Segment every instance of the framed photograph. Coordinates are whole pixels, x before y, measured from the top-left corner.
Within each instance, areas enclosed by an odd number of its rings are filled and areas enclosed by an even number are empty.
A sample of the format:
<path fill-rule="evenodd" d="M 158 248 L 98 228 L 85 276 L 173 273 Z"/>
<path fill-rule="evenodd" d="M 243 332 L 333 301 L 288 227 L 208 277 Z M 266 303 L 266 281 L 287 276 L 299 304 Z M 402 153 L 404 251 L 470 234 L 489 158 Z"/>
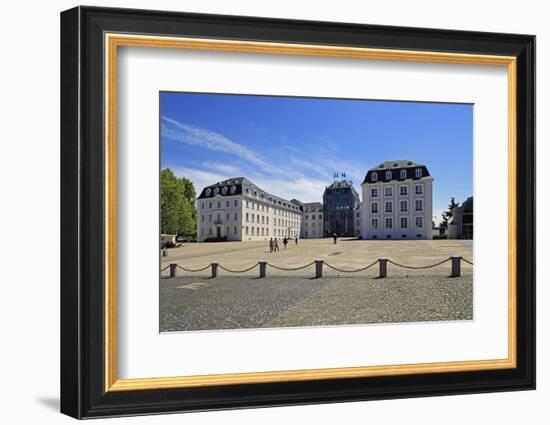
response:
<path fill-rule="evenodd" d="M 78 7 L 61 13 L 61 182 L 62 202 L 61 251 L 61 412 L 80 418 L 535 389 L 535 36 L 120 9 Z"/>

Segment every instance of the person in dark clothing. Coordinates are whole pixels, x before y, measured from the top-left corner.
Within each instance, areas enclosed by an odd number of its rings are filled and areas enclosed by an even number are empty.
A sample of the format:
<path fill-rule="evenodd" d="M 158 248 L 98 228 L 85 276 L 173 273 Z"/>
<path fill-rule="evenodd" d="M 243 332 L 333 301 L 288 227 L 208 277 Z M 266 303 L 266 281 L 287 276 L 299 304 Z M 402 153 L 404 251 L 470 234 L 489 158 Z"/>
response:
<path fill-rule="evenodd" d="M 279 251 L 278 240 L 276 237 L 274 240 L 274 252 L 278 252 Z"/>
<path fill-rule="evenodd" d="M 269 243 L 269 248 L 271 254 L 274 250 L 274 245 L 273 238 L 270 238 Z"/>
<path fill-rule="evenodd" d="M 295 243 L 297 246 L 298 242 L 298 238 L 296 235 L 295 239 Z"/>
<path fill-rule="evenodd" d="M 288 241 L 287 237 L 284 237 L 283 241 L 284 247 L 285 251 L 286 250 Z"/>
<path fill-rule="evenodd" d="M 337 242 L 337 234 L 335 233 L 333 235 L 333 239 L 335 245 Z"/>

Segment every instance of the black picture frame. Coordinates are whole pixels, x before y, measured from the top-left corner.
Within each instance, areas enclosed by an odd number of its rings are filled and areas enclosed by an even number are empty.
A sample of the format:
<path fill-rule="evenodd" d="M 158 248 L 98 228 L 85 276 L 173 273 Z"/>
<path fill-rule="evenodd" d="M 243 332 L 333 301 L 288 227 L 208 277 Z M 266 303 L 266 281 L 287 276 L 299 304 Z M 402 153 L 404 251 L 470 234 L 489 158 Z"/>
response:
<path fill-rule="evenodd" d="M 535 389 L 535 37 L 531 35 L 488 33 L 276 19 L 89 7 L 77 7 L 61 13 L 61 412 L 76 418 L 81 418 L 321 403 Z M 517 360 L 517 367 L 513 369 L 287 382 L 131 391 L 105 392 L 104 296 L 104 192 L 105 154 L 102 142 L 104 133 L 104 32 L 276 42 L 476 54 L 513 56 L 517 58 Z"/>

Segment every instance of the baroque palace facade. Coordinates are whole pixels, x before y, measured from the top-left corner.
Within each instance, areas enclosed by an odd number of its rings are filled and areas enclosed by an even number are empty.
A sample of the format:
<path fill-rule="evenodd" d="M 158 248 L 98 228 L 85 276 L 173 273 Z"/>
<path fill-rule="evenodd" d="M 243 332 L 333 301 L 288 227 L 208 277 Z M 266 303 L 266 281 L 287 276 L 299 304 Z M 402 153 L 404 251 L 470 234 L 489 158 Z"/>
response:
<path fill-rule="evenodd" d="M 263 241 L 272 238 L 319 238 L 337 236 L 353 237 L 358 236 L 364 239 L 432 239 L 432 184 L 433 180 L 426 166 L 406 160 L 385 162 L 368 171 L 362 184 L 362 202 L 350 181 L 339 180 L 324 189 L 323 202 L 304 203 L 295 199 L 290 201 L 268 193 L 244 177 L 235 177 L 203 188 L 197 199 L 197 242 L 214 241 Z"/>
<path fill-rule="evenodd" d="M 235 177 L 204 188 L 197 199 L 197 242 L 226 240 L 230 241 L 253 241 L 268 240 L 272 238 L 294 238 L 299 236 L 300 232 L 303 213 L 299 206 L 289 201 L 266 192 L 246 178 L 242 177 Z"/>
<path fill-rule="evenodd" d="M 303 213 L 303 217 L 300 232 L 300 238 L 303 239 L 324 238 L 323 228 L 324 230 L 324 210 L 322 202 L 315 202 L 303 203 L 299 200 L 293 199 L 291 202 L 299 206 Z"/>
<path fill-rule="evenodd" d="M 362 184 L 361 225 L 361 235 L 363 239 L 432 239 L 432 184 L 433 180 L 426 166 L 405 160 L 388 161 L 368 171 Z"/>

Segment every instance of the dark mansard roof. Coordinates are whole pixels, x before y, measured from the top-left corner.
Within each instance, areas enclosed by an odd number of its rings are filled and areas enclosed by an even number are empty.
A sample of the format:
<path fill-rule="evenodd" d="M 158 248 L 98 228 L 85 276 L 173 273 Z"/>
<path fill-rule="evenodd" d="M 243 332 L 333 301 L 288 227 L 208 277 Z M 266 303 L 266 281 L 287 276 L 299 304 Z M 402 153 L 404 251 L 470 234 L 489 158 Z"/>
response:
<path fill-rule="evenodd" d="M 417 180 L 431 175 L 425 165 L 406 160 L 396 160 L 394 161 L 387 161 L 369 170 L 366 175 L 363 183 L 375 183 L 372 179 L 372 174 L 377 172 L 377 177 L 376 182 L 402 181 L 408 179 Z M 421 169 L 421 177 L 416 176 L 416 169 Z M 390 178 L 386 178 L 386 172 L 390 171 Z M 403 169 L 405 172 L 405 177 L 400 176 Z"/>
<path fill-rule="evenodd" d="M 250 199 L 270 203 L 278 207 L 299 212 L 301 211 L 300 206 L 285 199 L 268 193 L 245 177 L 234 177 L 206 187 L 202 190 L 197 198 L 199 200 L 210 199 L 219 196 L 223 197 L 230 196 L 243 195 Z"/>

